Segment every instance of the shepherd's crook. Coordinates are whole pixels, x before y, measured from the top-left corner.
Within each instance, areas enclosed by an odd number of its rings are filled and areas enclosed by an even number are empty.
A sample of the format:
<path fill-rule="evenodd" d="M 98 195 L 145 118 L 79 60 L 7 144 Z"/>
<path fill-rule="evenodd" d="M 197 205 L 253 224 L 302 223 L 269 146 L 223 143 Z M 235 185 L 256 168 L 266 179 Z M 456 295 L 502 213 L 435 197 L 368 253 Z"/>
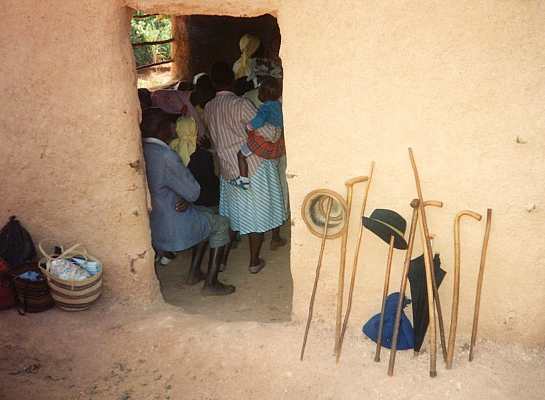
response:
<path fill-rule="evenodd" d="M 484 271 L 486 259 L 489 238 L 491 225 L 492 213 L 492 209 L 488 208 L 487 211 L 486 227 L 483 242 L 477 285 L 475 303 L 472 331 L 470 348 L 469 355 L 469 361 L 473 361 L 473 351 L 475 346 L 477 333 L 480 305 L 481 294 L 484 276 Z"/>
<path fill-rule="evenodd" d="M 315 276 L 314 284 L 309 306 L 309 310 L 303 342 L 300 354 L 300 359 L 302 362 L 303 358 L 307 340 L 313 313 L 314 302 L 320 273 L 327 234 L 329 223 L 330 214 L 332 206 L 332 199 L 330 196 L 327 200 L 326 212 L 326 216 L 320 250 Z"/>
<path fill-rule="evenodd" d="M 400 288 L 400 295 L 396 311 L 396 315 L 394 324 L 388 371 L 388 376 L 393 376 L 398 339 L 400 322 L 407 282 L 409 267 L 411 261 L 418 218 L 419 199 L 414 199 L 410 204 L 413 210 L 408 240 L 408 246 L 405 257 Z M 426 201 L 424 206 L 444 207 L 442 201 Z"/>
<path fill-rule="evenodd" d="M 353 186 L 358 183 L 362 183 L 368 180 L 369 178 L 365 176 L 360 176 L 348 180 L 344 183 L 347 189 L 346 205 L 347 203 L 346 224 L 345 230 L 343 233 L 341 243 L 341 248 L 339 272 L 338 282 L 337 301 L 336 328 L 335 342 L 334 351 L 336 355 L 339 353 L 341 332 L 342 316 L 342 312 L 344 296 L 344 285 L 346 261 L 346 251 L 348 235 L 348 230 L 350 219 L 352 202 Z"/>
<path fill-rule="evenodd" d="M 363 233 L 363 224 L 360 224 L 360 228 L 358 237 L 353 261 L 353 265 L 347 303 L 347 307 L 342 327 L 336 358 L 336 362 L 339 362 L 342 351 L 342 347 L 351 310 L 356 276 L 358 267 L 358 260 Z M 360 214 L 360 220 L 364 216 L 367 202 L 368 195 L 372 179 L 374 168 L 374 160 L 371 164 L 369 175 Z"/>
<path fill-rule="evenodd" d="M 479 221 L 483 218 L 481 215 L 475 212 L 468 210 L 464 210 L 457 214 L 454 221 L 454 238 L 455 256 L 454 275 L 453 292 L 451 316 L 451 320 L 449 332 L 448 344 L 447 361 L 446 366 L 448 370 L 452 368 L 456 336 L 458 313 L 460 282 L 460 219 L 464 216 L 468 216 Z"/>

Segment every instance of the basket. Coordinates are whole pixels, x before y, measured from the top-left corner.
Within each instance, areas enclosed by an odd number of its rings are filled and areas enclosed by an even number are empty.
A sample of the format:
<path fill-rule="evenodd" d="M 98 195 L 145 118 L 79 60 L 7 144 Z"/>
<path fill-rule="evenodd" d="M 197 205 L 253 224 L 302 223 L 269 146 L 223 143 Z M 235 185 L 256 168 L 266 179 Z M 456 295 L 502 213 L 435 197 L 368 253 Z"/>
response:
<path fill-rule="evenodd" d="M 102 282 L 103 268 L 95 275 L 83 280 L 65 280 L 49 272 L 51 261 L 57 258 L 68 258 L 76 255 L 83 256 L 86 260 L 100 262 L 99 260 L 88 254 L 85 248 L 78 244 L 71 247 L 57 256 L 52 256 L 43 250 L 43 241 L 39 243 L 39 248 L 44 257 L 40 263 L 39 267 L 47 278 L 50 291 L 56 306 L 61 309 L 67 311 L 80 311 L 87 310 L 100 296 L 102 292 Z"/>
<path fill-rule="evenodd" d="M 19 314 L 32 313 L 36 313 L 46 311 L 54 306 L 54 302 L 47 284 L 47 280 L 45 279 L 41 281 L 33 281 L 19 277 L 20 275 L 28 271 L 34 271 L 41 272 L 35 263 L 26 263 L 9 271 L 14 284 L 14 286 Z"/>

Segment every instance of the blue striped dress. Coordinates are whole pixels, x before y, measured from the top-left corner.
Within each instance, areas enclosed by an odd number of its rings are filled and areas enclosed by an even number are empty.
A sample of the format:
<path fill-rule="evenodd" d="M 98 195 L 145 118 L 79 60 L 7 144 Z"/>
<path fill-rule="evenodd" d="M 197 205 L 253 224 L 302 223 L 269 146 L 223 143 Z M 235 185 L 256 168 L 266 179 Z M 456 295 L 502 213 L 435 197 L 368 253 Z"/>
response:
<path fill-rule="evenodd" d="M 286 215 L 278 169 L 278 162 L 274 160 L 263 160 L 254 175 L 250 176 L 250 189 L 245 190 L 230 183 L 220 176 L 220 197 L 219 214 L 229 218 L 231 229 L 242 234 L 266 232 L 283 224 L 286 219 Z"/>

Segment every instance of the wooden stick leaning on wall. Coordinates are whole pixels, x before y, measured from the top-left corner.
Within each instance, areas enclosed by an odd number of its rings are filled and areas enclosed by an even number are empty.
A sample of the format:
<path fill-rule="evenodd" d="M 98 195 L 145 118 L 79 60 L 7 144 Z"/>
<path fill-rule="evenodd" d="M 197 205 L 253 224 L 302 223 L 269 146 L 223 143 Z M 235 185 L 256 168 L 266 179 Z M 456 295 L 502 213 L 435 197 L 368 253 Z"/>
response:
<path fill-rule="evenodd" d="M 437 374 L 436 365 L 437 351 L 436 328 L 436 320 L 433 296 L 433 285 L 432 283 L 433 275 L 430 271 L 434 268 L 433 261 L 430 263 L 429 259 L 424 255 L 424 261 L 426 276 L 426 283 L 428 303 L 429 321 L 428 331 L 430 346 L 429 353 L 430 351 L 430 377 L 435 377 Z M 426 238 L 430 239 L 425 232 L 423 218 L 420 212 L 423 208 L 419 206 L 419 217 L 420 235 L 422 246 L 425 249 Z"/>
<path fill-rule="evenodd" d="M 391 270 L 395 237 L 391 235 L 389 246 L 387 262 L 384 283 L 382 300 L 381 311 L 378 333 L 376 347 L 374 362 L 379 362 L 382 344 L 382 340 L 384 320 L 384 313 L 385 309 L 386 299 L 388 295 L 389 285 Z"/>
<path fill-rule="evenodd" d="M 313 289 L 309 305 L 309 309 L 303 342 L 301 349 L 300 356 L 301 362 L 303 359 L 309 331 L 312 318 L 316 292 L 320 274 L 325 246 L 325 243 L 327 239 L 327 233 L 332 205 L 332 198 L 328 198 L 327 202 L 326 211 L 326 216 L 320 250 L 316 271 Z"/>
<path fill-rule="evenodd" d="M 492 214 L 492 209 L 487 209 L 486 227 L 483 242 L 477 284 L 475 303 L 470 347 L 469 356 L 469 361 L 473 361 L 473 352 L 475 345 L 476 341 L 480 306 L 481 294 L 484 276 L 484 271 L 486 259 L 488 245 L 491 226 Z"/>
<path fill-rule="evenodd" d="M 388 375 L 393 376 L 399 332 L 401 313 L 403 306 L 403 302 L 406 290 L 409 268 L 411 260 L 418 221 L 418 217 L 419 199 L 413 199 L 410 204 L 413 209 L 408 240 L 408 246 L 405 257 L 400 288 L 400 294 L 395 317 L 390 355 L 388 369 Z M 426 201 L 424 206 L 443 207 L 443 203 L 440 201 Z"/>
<path fill-rule="evenodd" d="M 358 265 L 359 254 L 362 241 L 364 225 L 360 223 L 360 227 L 353 260 L 353 264 L 349 289 L 347 304 L 347 308 L 345 314 L 340 336 L 339 343 L 336 355 L 336 362 L 339 362 L 342 351 L 342 347 L 352 306 L 354 288 Z M 372 180 L 375 162 L 373 161 L 371 165 L 366 188 L 360 213 L 360 220 L 364 216 L 370 187 Z"/>
<path fill-rule="evenodd" d="M 448 342 L 447 361 L 446 366 L 448 370 L 452 368 L 456 335 L 458 315 L 459 296 L 460 284 L 460 221 L 463 216 L 467 216 L 479 221 L 483 218 L 481 215 L 475 212 L 468 210 L 460 211 L 455 217 L 454 222 L 454 247 L 455 251 L 454 260 L 454 275 L 453 292 L 451 314 L 451 318 Z"/>
<path fill-rule="evenodd" d="M 348 237 L 348 233 L 351 211 L 353 190 L 353 186 L 358 183 L 362 183 L 368 180 L 368 177 L 364 176 L 359 176 L 344 182 L 347 190 L 346 202 L 347 206 L 346 223 L 345 231 L 343 233 L 341 241 L 341 249 L 339 271 L 337 297 L 337 305 L 336 322 L 335 341 L 334 352 L 336 355 L 339 351 L 342 322 L 342 313 L 344 297 L 344 286 L 346 262 L 346 251 Z"/>
<path fill-rule="evenodd" d="M 414 175 L 418 198 L 420 202 L 419 206 L 420 216 L 425 234 L 424 253 L 424 259 L 428 258 L 428 263 L 433 266 L 433 250 L 431 244 L 429 231 L 424 204 L 420 180 L 414 156 L 411 148 L 408 148 L 409 155 Z M 434 274 L 434 268 L 432 268 L 430 272 L 432 275 L 432 283 L 434 304 L 437 308 L 437 314 L 438 318 L 442 352 L 445 362 L 447 358 L 447 353 L 443 319 L 442 310 L 436 280 Z"/>

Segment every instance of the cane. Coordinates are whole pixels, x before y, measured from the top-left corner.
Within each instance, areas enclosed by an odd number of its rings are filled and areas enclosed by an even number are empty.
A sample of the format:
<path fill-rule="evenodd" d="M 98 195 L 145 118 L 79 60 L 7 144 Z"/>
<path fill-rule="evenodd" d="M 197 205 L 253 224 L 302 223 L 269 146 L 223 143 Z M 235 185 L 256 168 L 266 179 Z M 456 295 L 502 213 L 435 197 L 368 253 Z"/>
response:
<path fill-rule="evenodd" d="M 359 233 L 356 245 L 350 284 L 346 311 L 342 327 L 336 358 L 336 362 L 338 363 L 340 359 L 344 339 L 351 310 L 356 276 L 358 267 L 358 261 L 359 255 L 363 234 L 363 223 L 360 227 Z M 374 160 L 371 164 L 369 175 L 360 214 L 360 220 L 364 216 L 370 187 L 372 180 L 374 168 Z"/>
<path fill-rule="evenodd" d="M 453 361 L 454 351 L 456 336 L 458 313 L 460 282 L 460 219 L 464 216 L 468 216 L 478 221 L 482 219 L 481 215 L 475 212 L 468 210 L 464 210 L 457 214 L 454 221 L 454 245 L 455 249 L 454 276 L 453 291 L 451 315 L 451 320 L 449 332 L 446 368 L 451 370 Z"/>
<path fill-rule="evenodd" d="M 380 318 L 376 348 L 374 362 L 380 362 L 380 356 L 382 343 L 382 339 L 384 319 L 384 313 L 386 300 L 388 292 L 391 269 L 392 260 L 393 256 L 394 243 L 395 237 L 391 236 L 390 238 L 388 254 L 384 283 L 382 301 Z"/>
<path fill-rule="evenodd" d="M 433 293 L 434 303 L 437 308 L 437 315 L 439 323 L 439 327 L 442 351 L 445 362 L 447 357 L 442 310 L 436 282 L 434 274 L 433 261 L 433 254 L 425 210 L 421 186 L 418 172 L 413 153 L 411 148 L 408 148 L 409 155 L 415 179 L 415 181 L 419 202 L 420 200 L 419 207 L 422 229 L 424 230 L 423 242 L 424 252 L 424 258 L 431 267 L 430 271 L 432 283 L 432 291 L 427 293 Z M 432 377 L 436 376 L 436 368 L 435 361 L 431 361 L 436 359 L 436 355 L 430 352 L 430 375 Z M 434 318 L 435 316 L 435 312 L 433 312 Z M 435 309 L 432 306 L 432 311 Z"/>
<path fill-rule="evenodd" d="M 358 183 L 362 183 L 368 180 L 369 178 L 365 176 L 360 176 L 347 180 L 345 184 L 347 191 L 346 202 L 347 206 L 346 223 L 346 227 L 342 236 L 338 283 L 337 298 L 336 328 L 334 352 L 337 355 L 340 351 L 340 341 L 342 322 L 342 312 L 344 296 L 344 284 L 345 274 L 348 231 L 351 211 L 353 190 L 353 186 Z"/>
<path fill-rule="evenodd" d="M 393 376 L 398 339 L 400 322 L 404 296 L 405 296 L 408 275 L 409 267 L 411 261 L 414 242 L 418 218 L 419 199 L 415 199 L 409 204 L 413 209 L 408 241 L 408 246 L 405 257 L 400 288 L 400 297 L 398 302 L 394 324 L 389 362 L 388 371 L 388 376 Z M 440 201 L 426 201 L 424 205 L 425 206 L 443 207 L 443 203 Z"/>
<path fill-rule="evenodd" d="M 473 350 L 475 346 L 477 333 L 478 319 L 479 319 L 480 303 L 484 274 L 484 270 L 488 245 L 490 231 L 491 225 L 492 213 L 492 209 L 487 209 L 486 227 L 483 242 L 477 285 L 475 303 L 472 331 L 470 348 L 469 355 L 469 361 L 473 361 Z"/>
<path fill-rule="evenodd" d="M 327 199 L 326 212 L 326 218 L 324 226 L 319 256 L 316 270 L 314 284 L 309 306 L 309 310 L 307 320 L 304 336 L 303 342 L 300 354 L 300 360 L 303 361 L 304 354 L 311 322 L 313 314 L 313 310 L 319 277 L 320 273 L 327 234 L 331 209 L 332 205 L 332 200 L 330 197 Z"/>

